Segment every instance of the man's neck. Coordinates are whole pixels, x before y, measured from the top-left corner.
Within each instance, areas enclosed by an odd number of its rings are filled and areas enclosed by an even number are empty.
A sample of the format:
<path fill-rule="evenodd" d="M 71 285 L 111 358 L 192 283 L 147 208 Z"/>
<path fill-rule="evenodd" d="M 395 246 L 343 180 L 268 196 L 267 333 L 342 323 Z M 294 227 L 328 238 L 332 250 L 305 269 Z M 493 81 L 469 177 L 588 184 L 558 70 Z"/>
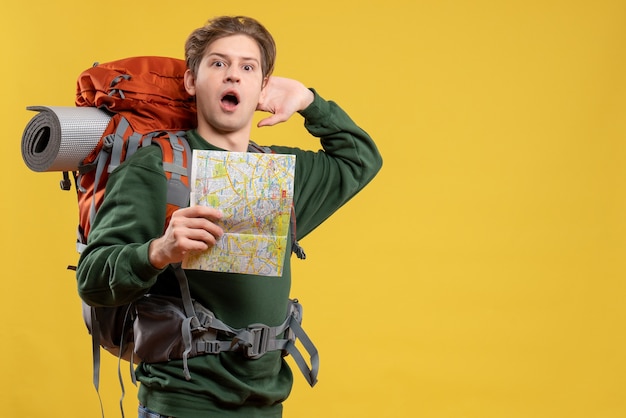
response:
<path fill-rule="evenodd" d="M 250 141 L 250 130 L 244 131 L 240 131 L 229 133 L 218 131 L 209 127 L 198 126 L 197 131 L 200 136 L 207 142 L 212 145 L 227 151 L 240 152 L 246 152 Z"/>

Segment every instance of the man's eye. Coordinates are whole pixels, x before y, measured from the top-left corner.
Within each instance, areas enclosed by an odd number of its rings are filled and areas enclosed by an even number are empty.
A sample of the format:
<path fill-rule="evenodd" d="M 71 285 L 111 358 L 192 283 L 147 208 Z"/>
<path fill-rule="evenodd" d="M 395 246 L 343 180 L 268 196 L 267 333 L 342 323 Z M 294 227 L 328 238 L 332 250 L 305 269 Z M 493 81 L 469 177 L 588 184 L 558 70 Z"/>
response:
<path fill-rule="evenodd" d="M 255 68 L 251 65 L 244 65 L 243 68 L 246 71 L 251 71 Z"/>
<path fill-rule="evenodd" d="M 225 64 L 223 62 L 219 61 L 215 61 L 213 64 L 213 66 L 218 67 L 223 67 Z"/>

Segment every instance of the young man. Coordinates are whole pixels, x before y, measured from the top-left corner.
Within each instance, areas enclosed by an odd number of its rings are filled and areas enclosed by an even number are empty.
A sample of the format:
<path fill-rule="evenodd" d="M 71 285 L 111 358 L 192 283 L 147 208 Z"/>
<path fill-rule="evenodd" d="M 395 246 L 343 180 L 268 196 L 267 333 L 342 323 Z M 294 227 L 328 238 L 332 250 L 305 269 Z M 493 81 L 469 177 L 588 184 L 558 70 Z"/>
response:
<path fill-rule="evenodd" d="M 324 100 L 316 92 L 293 80 L 271 76 L 275 55 L 274 40 L 261 24 L 248 17 L 218 17 L 193 32 L 186 43 L 187 69 L 184 86 L 197 100 L 198 128 L 186 134 L 192 149 L 209 150 L 246 151 L 249 145 L 254 112 L 258 110 L 272 113 L 258 125 L 269 126 L 285 121 L 297 112 L 303 115 L 306 129 L 321 142 L 322 149 L 316 152 L 281 146 L 271 146 L 275 153 L 296 155 L 294 198 L 298 240 L 307 235 L 363 188 L 381 168 L 382 160 L 373 141 L 335 103 Z M 81 255 L 77 273 L 79 293 L 87 303 L 96 306 L 113 306 L 128 303 L 147 293 L 176 294 L 176 281 L 168 265 L 181 262 L 186 253 L 210 249 L 224 233 L 219 224 L 222 214 L 214 208 L 199 206 L 183 208 L 174 213 L 164 233 L 167 188 L 159 147 L 145 147 L 110 174 L 105 198 L 92 227 L 87 247 Z M 188 365 L 192 380 L 184 379 L 180 360 L 138 365 L 140 417 L 174 416 L 179 418 L 212 417 L 281 417 L 283 403 L 290 391 L 294 376 L 279 351 L 269 351 L 259 358 L 252 359 L 235 350 L 189 358 Z M 192 297 L 213 312 L 223 322 L 237 328 L 260 323 L 275 327 L 286 319 L 291 280 L 290 254 L 286 254 L 281 278 L 191 270 L 186 270 Z"/>

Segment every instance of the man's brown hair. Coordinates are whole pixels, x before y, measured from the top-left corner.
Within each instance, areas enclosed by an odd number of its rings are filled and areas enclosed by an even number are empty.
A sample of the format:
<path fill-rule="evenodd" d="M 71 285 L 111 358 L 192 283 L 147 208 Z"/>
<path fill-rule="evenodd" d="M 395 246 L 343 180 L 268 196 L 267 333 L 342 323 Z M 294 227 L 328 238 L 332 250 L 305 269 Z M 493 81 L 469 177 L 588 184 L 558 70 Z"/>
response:
<path fill-rule="evenodd" d="M 252 18 L 243 16 L 222 16 L 211 19 L 203 26 L 193 31 L 188 38 L 185 44 L 185 56 L 187 67 L 195 77 L 197 73 L 200 63 L 209 45 L 216 40 L 229 36 L 243 34 L 248 36 L 255 40 L 260 49 L 261 55 L 261 64 L 263 77 L 271 75 L 273 71 L 276 54 L 276 46 L 272 36 L 266 28 L 256 20 Z"/>

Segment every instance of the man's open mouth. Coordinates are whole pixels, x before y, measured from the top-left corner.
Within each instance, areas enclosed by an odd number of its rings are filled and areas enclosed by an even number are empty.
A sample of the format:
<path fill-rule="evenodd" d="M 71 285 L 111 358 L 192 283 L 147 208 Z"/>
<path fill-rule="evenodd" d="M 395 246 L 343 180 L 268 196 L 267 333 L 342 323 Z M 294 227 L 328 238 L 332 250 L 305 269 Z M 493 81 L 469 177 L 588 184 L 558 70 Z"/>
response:
<path fill-rule="evenodd" d="M 232 108 L 236 107 L 239 103 L 239 99 L 237 95 L 234 93 L 225 93 L 221 99 L 222 104 L 226 107 L 228 108 Z"/>

